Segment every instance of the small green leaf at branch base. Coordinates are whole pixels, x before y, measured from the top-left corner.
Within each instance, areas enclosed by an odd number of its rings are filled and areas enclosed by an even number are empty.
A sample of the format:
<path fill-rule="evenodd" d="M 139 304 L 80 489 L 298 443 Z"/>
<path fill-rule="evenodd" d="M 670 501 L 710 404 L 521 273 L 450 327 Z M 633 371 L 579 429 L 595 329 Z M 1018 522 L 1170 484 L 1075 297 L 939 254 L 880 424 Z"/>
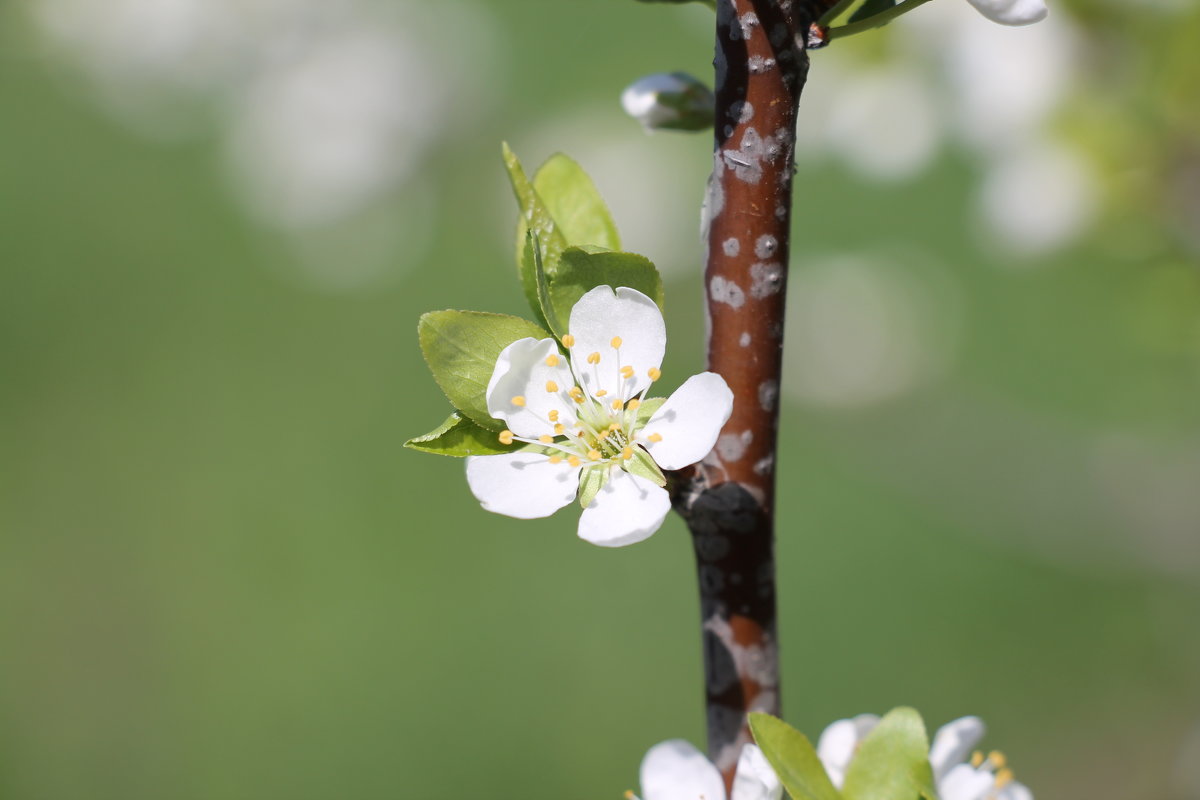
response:
<path fill-rule="evenodd" d="M 864 20 L 889 10 L 896 5 L 895 0 L 865 0 L 861 6 L 859 6 L 849 18 L 849 22 L 856 22 Z"/>
<path fill-rule="evenodd" d="M 455 411 L 438 428 L 425 435 L 411 439 L 404 444 L 405 447 L 422 452 L 453 457 L 492 455 L 515 452 L 528 446 L 516 443 L 507 446 L 500 443 L 495 431 L 480 426 Z"/>
<path fill-rule="evenodd" d="M 639 2 L 645 3 L 668 4 L 682 4 L 690 2 L 699 2 L 699 3 L 715 10 L 716 6 L 716 0 L 636 0 Z"/>
<path fill-rule="evenodd" d="M 840 800 L 840 796 L 827 774 L 813 746 L 803 734 L 778 718 L 763 713 L 751 713 L 748 719 L 756 742 L 793 800 Z M 909 800 L 898 796 L 889 800 Z"/>
<path fill-rule="evenodd" d="M 425 313 L 419 320 L 418 335 L 422 352 L 435 380 L 453 406 L 465 416 L 482 427 L 498 431 L 503 429 L 503 423 L 488 414 L 485 392 L 501 351 L 515 341 L 528 337 L 539 339 L 551 338 L 551 334 L 541 327 L 519 317 L 481 312 L 448 310 Z"/>
<path fill-rule="evenodd" d="M 842 793 L 846 800 L 937 800 L 932 771 L 928 759 L 929 743 L 922 717 L 914 709 L 902 707 L 889 712 L 862 742 L 847 771 Z"/>

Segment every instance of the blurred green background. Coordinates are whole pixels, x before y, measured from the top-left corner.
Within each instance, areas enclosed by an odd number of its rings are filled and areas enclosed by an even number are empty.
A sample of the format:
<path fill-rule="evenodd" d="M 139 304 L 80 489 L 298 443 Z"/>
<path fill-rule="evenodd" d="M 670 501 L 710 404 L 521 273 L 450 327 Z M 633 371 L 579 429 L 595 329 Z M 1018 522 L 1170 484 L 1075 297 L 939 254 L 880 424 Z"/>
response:
<path fill-rule="evenodd" d="M 703 738 L 697 609 L 689 539 L 675 518 L 645 545 L 607 552 L 576 540 L 573 513 L 526 523 L 484 514 L 467 492 L 460 461 L 417 455 L 400 445 L 443 419 L 445 404 L 420 362 L 414 326 L 421 311 L 449 307 L 524 313 L 510 251 L 515 214 L 498 157 L 503 138 L 532 166 L 561 148 L 593 172 L 632 248 L 656 260 L 668 278 L 668 384 L 703 365 L 698 206 L 710 162 L 708 136 L 645 135 L 619 112 L 620 88 L 646 72 L 683 69 L 708 77 L 710 13 L 700 7 L 523 0 L 319 4 L 302 0 L 23 0 L 0 10 L 0 798 L 156 798 L 502 797 L 603 800 L 635 787 L 638 759 L 661 738 Z M 913 703 L 933 726 L 968 712 L 986 717 L 997 746 L 1039 798 L 1200 798 L 1200 114 L 1199 13 L 1191 2 L 1054 4 L 1050 21 L 1022 31 L 991 27 L 959 0 L 938 0 L 895 26 L 816 53 L 801 131 L 779 518 L 785 717 L 814 736 L 835 718 Z"/>

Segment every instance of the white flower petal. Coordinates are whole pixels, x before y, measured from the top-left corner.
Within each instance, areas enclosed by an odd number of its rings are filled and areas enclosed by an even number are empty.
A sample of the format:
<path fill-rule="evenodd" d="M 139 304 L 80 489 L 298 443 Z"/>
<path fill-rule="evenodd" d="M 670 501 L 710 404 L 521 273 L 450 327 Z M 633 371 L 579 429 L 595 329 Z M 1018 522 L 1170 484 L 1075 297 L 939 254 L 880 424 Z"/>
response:
<path fill-rule="evenodd" d="M 996 796 L 998 800 L 1035 800 L 1032 792 L 1024 785 L 1018 782 L 1014 781 L 1005 785 Z"/>
<path fill-rule="evenodd" d="M 485 510 L 521 519 L 539 518 L 549 516 L 575 499 L 578 490 L 580 467 L 570 467 L 567 463 L 551 464 L 546 454 L 518 452 L 508 454 L 468 457 L 466 467 L 467 479 L 471 490 Z"/>
<path fill-rule="evenodd" d="M 731 414 L 733 405 L 733 394 L 723 378 L 716 373 L 706 372 L 691 377 L 680 386 L 653 415 L 640 433 L 639 439 L 661 468 L 678 469 L 699 461 L 714 447 L 721 429 Z M 653 442 L 645 441 L 652 434 L 660 434 L 661 441 Z"/>
<path fill-rule="evenodd" d="M 600 546 L 615 547 L 633 544 L 644 540 L 658 530 L 671 508 L 668 492 L 650 481 L 619 469 L 613 469 L 610 478 L 583 512 L 579 520 L 578 536 Z"/>
<path fill-rule="evenodd" d="M 1018 26 L 1030 24 L 1044 19 L 1048 15 L 1048 10 L 1043 0 L 969 0 L 969 2 L 987 18 L 1001 24 Z"/>
<path fill-rule="evenodd" d="M 642 293 L 627 287 L 618 287 L 614 292 L 609 286 L 599 286 L 586 293 L 572 309 L 568 328 L 575 341 L 572 352 L 572 361 L 583 383 L 583 388 L 594 396 L 598 390 L 605 390 L 609 396 L 629 399 L 651 383 L 647 371 L 660 368 L 665 349 L 666 339 L 665 322 L 655 302 Z M 634 368 L 633 378 L 624 379 L 619 370 L 626 366 Z M 589 364 L 586 359 L 596 352 L 601 357 L 598 364 Z M 615 336 L 621 340 L 619 351 L 611 346 Z"/>
<path fill-rule="evenodd" d="M 935 779 L 939 780 L 948 773 L 952 767 L 964 761 L 984 736 L 986 727 L 980 718 L 968 715 L 941 726 L 934 737 L 929 756 Z"/>
<path fill-rule="evenodd" d="M 489 383 L 486 394 L 489 414 L 498 419 L 504 420 L 510 429 L 519 436 L 534 437 L 553 434 L 554 423 L 549 420 L 550 411 L 559 410 L 559 421 L 569 427 L 575 424 L 574 405 L 566 392 L 576 384 L 566 359 L 560 356 L 555 340 L 526 338 L 512 343 L 501 352 Z M 556 356 L 559 363 L 555 366 L 547 365 L 546 358 Z M 524 407 L 511 402 L 514 397 L 524 397 Z M 546 390 L 550 381 L 558 389 L 553 392 Z"/>
<path fill-rule="evenodd" d="M 941 800 L 984 800 L 995 786 L 994 777 L 990 771 L 984 770 L 977 770 L 966 764 L 959 764 L 950 770 L 944 779 L 938 783 L 938 792 Z"/>
<path fill-rule="evenodd" d="M 731 800 L 781 800 L 783 789 L 780 780 L 758 746 L 748 743 L 742 749 L 736 770 L 731 793 Z"/>
<path fill-rule="evenodd" d="M 668 740 L 656 745 L 649 750 L 641 763 L 640 780 L 644 800 L 725 800 L 726 795 L 722 776 L 715 766 L 694 746 L 683 740 Z"/>
<path fill-rule="evenodd" d="M 827 727 L 818 739 L 817 753 L 835 787 L 840 789 L 844 780 L 845 773 L 860 743 L 880 721 L 880 717 L 872 714 L 862 714 L 850 719 L 838 720 Z"/>

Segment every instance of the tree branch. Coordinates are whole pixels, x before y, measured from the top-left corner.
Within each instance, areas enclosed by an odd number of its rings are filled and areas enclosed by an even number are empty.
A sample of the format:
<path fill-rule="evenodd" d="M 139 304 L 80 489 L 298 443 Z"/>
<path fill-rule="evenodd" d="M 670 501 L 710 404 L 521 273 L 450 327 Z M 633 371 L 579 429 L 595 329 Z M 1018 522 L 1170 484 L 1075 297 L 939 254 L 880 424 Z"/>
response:
<path fill-rule="evenodd" d="M 704 206 L 708 253 L 705 277 L 710 331 L 708 346 L 708 368 L 724 376 L 735 396 L 733 412 L 713 452 L 701 464 L 676 476 L 671 486 L 675 505 L 693 533 L 700 588 L 709 754 L 730 785 L 742 745 L 751 740 L 745 717 L 751 710 L 779 714 L 780 705 L 773 528 L 778 410 L 797 106 L 808 71 L 806 42 L 812 25 L 836 0 L 720 0 L 717 7 L 714 166 Z"/>

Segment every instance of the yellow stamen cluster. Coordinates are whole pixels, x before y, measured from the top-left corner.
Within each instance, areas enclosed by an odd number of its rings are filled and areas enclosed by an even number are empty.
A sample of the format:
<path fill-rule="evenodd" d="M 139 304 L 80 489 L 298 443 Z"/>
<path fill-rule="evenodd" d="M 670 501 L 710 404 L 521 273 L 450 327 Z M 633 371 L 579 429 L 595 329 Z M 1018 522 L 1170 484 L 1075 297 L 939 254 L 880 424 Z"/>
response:
<path fill-rule="evenodd" d="M 545 388 L 548 393 L 555 393 L 559 391 L 559 387 L 557 383 L 553 381 L 546 381 Z"/>
<path fill-rule="evenodd" d="M 559 419 L 560 413 L 558 409 L 553 409 L 549 412 L 548 417 L 549 421 L 553 422 L 557 422 Z"/>
<path fill-rule="evenodd" d="M 575 344 L 575 337 L 569 334 L 563 336 L 561 340 L 564 347 L 568 348 L 572 348 Z"/>
<path fill-rule="evenodd" d="M 558 354 L 552 354 L 547 356 L 544 363 L 549 367 L 553 367 L 558 366 L 560 360 Z"/>
<path fill-rule="evenodd" d="M 510 430 L 506 429 L 499 434 L 499 441 L 505 445 L 511 445 L 514 440 L 514 433 Z"/>
<path fill-rule="evenodd" d="M 619 349 L 623 342 L 622 338 L 618 336 L 611 338 L 610 344 L 613 349 Z"/>
<path fill-rule="evenodd" d="M 626 408 L 630 410 L 635 410 L 640 407 L 641 401 L 637 398 L 633 398 L 626 404 Z"/>
<path fill-rule="evenodd" d="M 662 435 L 658 433 L 654 433 L 647 437 L 649 441 L 654 443 L 661 442 L 663 439 Z"/>
<path fill-rule="evenodd" d="M 633 367 L 627 365 L 622 367 L 620 371 L 621 375 L 626 379 L 630 379 L 634 377 L 635 372 Z"/>
<path fill-rule="evenodd" d="M 526 404 L 526 400 L 524 396 L 517 395 L 511 398 L 511 404 L 518 407 L 524 407 Z"/>
<path fill-rule="evenodd" d="M 592 461 L 599 461 L 602 455 L 599 450 L 594 449 L 590 449 L 587 454 L 588 459 Z"/>
<path fill-rule="evenodd" d="M 554 440 L 552 436 L 548 435 L 543 435 L 539 437 L 539 442 L 543 444 L 552 444 Z"/>
<path fill-rule="evenodd" d="M 1010 783 L 1014 780 L 1014 774 L 1012 770 L 1008 768 L 1002 768 L 997 770 L 995 777 L 995 785 L 997 789 L 1002 788 Z"/>
<path fill-rule="evenodd" d="M 592 353 L 587 356 L 587 363 L 595 365 L 600 363 L 601 359 L 601 355 L 598 351 Z"/>
<path fill-rule="evenodd" d="M 661 378 L 662 374 L 661 370 L 659 368 L 651 367 L 647 372 L 648 377 L 653 381 L 657 381 Z"/>

